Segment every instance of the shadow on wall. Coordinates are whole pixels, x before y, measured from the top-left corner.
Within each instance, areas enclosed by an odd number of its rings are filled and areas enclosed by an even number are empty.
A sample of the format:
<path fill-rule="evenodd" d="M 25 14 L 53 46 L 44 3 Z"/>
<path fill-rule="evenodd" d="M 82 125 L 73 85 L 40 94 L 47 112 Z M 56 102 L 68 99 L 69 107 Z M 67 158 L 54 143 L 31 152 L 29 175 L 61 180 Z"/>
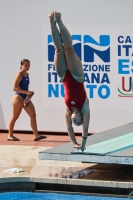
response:
<path fill-rule="evenodd" d="M 2 107 L 0 102 L 0 129 L 6 129 L 6 126 L 3 112 Z"/>

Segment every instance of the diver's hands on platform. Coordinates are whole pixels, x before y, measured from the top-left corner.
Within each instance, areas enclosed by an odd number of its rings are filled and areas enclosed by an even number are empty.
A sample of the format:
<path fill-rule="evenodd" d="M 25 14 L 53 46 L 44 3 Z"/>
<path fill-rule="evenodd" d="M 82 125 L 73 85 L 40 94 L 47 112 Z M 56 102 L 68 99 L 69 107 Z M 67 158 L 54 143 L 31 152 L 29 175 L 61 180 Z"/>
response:
<path fill-rule="evenodd" d="M 83 152 L 85 151 L 83 150 L 87 149 L 81 145 L 77 143 L 74 145 L 74 149 L 75 147 L 79 152 L 79 150 Z"/>
<path fill-rule="evenodd" d="M 86 148 L 86 147 L 81 146 L 77 148 L 79 152 L 80 149 L 83 153 L 84 151 Z"/>
<path fill-rule="evenodd" d="M 81 145 L 77 143 L 75 143 L 73 148 L 79 148 Z"/>
<path fill-rule="evenodd" d="M 82 136 L 82 143 L 78 148 L 79 151 L 80 149 L 83 153 L 86 148 L 85 145 L 86 145 L 87 137 Z"/>

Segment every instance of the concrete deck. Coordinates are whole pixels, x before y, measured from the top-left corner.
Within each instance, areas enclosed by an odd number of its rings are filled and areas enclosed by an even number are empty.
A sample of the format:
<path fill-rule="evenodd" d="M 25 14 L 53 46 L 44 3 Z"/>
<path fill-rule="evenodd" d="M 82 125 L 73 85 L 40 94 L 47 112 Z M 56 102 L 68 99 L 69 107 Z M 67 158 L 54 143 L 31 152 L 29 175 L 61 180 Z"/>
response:
<path fill-rule="evenodd" d="M 78 152 L 77 150 L 73 149 L 73 145 L 72 142 L 67 143 L 50 149 L 39 152 L 39 159 L 41 160 L 45 159 L 50 160 L 69 161 L 82 162 L 94 163 L 115 164 L 122 164 L 133 165 L 133 146 L 132 148 L 133 142 L 132 140 L 132 144 L 132 145 L 126 147 L 128 148 L 121 149 L 117 148 L 119 149 L 115 152 L 111 152 L 103 155 L 99 153 L 95 154 L 96 153 L 90 153 L 86 151 L 82 152 Z M 125 125 L 108 130 L 89 136 L 87 141 L 86 148 L 88 145 L 88 147 L 101 142 L 109 140 L 109 141 L 114 138 L 126 135 L 133 132 L 133 123 L 130 123 Z"/>
<path fill-rule="evenodd" d="M 47 136 L 47 138 L 37 143 L 33 142 L 33 135 L 29 134 L 14 134 L 22 140 L 12 143 L 7 141 L 7 134 L 0 134 L 0 185 L 0 191 L 9 190 L 28 190 L 45 189 L 49 189 L 52 184 L 56 190 L 60 190 L 61 186 L 64 191 L 67 185 L 67 191 L 72 190 L 76 192 L 76 190 L 83 192 L 84 191 L 91 193 L 93 192 L 97 193 L 116 194 L 125 194 L 127 195 L 132 192 L 133 188 L 133 166 L 126 165 L 104 164 L 85 163 L 70 161 L 44 160 L 38 160 L 38 153 L 44 150 L 49 150 L 56 146 L 57 146 L 57 140 L 60 148 L 61 143 L 68 143 L 70 137 L 66 136 Z M 3 172 L 6 170 L 13 168 L 23 168 L 24 172 L 19 173 L 15 173 Z M 51 141 L 52 146 L 48 146 Z"/>

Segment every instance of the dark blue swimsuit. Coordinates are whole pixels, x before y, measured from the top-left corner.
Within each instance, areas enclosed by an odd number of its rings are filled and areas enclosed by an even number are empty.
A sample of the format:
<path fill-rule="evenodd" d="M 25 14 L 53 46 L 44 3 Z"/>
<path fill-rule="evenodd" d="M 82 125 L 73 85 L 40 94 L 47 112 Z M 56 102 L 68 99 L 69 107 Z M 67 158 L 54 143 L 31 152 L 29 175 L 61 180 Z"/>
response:
<path fill-rule="evenodd" d="M 29 83 L 30 83 L 28 74 L 25 78 L 25 76 L 23 76 L 24 75 L 20 72 L 22 76 L 22 78 L 21 82 L 19 84 L 20 89 L 28 91 Z M 26 98 L 27 94 L 22 94 L 18 92 L 14 93 L 20 95 L 23 99 L 24 100 Z"/>

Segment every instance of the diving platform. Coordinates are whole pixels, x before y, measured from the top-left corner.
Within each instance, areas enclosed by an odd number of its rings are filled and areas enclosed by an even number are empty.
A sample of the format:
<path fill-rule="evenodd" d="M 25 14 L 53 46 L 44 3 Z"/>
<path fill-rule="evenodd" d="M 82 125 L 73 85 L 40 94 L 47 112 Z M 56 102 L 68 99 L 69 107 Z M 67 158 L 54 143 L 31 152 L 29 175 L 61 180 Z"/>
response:
<path fill-rule="evenodd" d="M 87 163 L 116 164 L 120 164 L 133 165 L 133 122 L 125 125 L 124 125 L 101 132 L 88 136 L 87 142 L 86 145 L 86 150 L 83 152 L 79 151 L 74 148 L 73 147 L 73 143 L 71 142 L 43 151 L 39 152 L 39 159 L 42 160 L 49 160 L 70 161 Z M 81 143 L 81 139 L 80 141 L 78 140 L 79 143 Z"/>

